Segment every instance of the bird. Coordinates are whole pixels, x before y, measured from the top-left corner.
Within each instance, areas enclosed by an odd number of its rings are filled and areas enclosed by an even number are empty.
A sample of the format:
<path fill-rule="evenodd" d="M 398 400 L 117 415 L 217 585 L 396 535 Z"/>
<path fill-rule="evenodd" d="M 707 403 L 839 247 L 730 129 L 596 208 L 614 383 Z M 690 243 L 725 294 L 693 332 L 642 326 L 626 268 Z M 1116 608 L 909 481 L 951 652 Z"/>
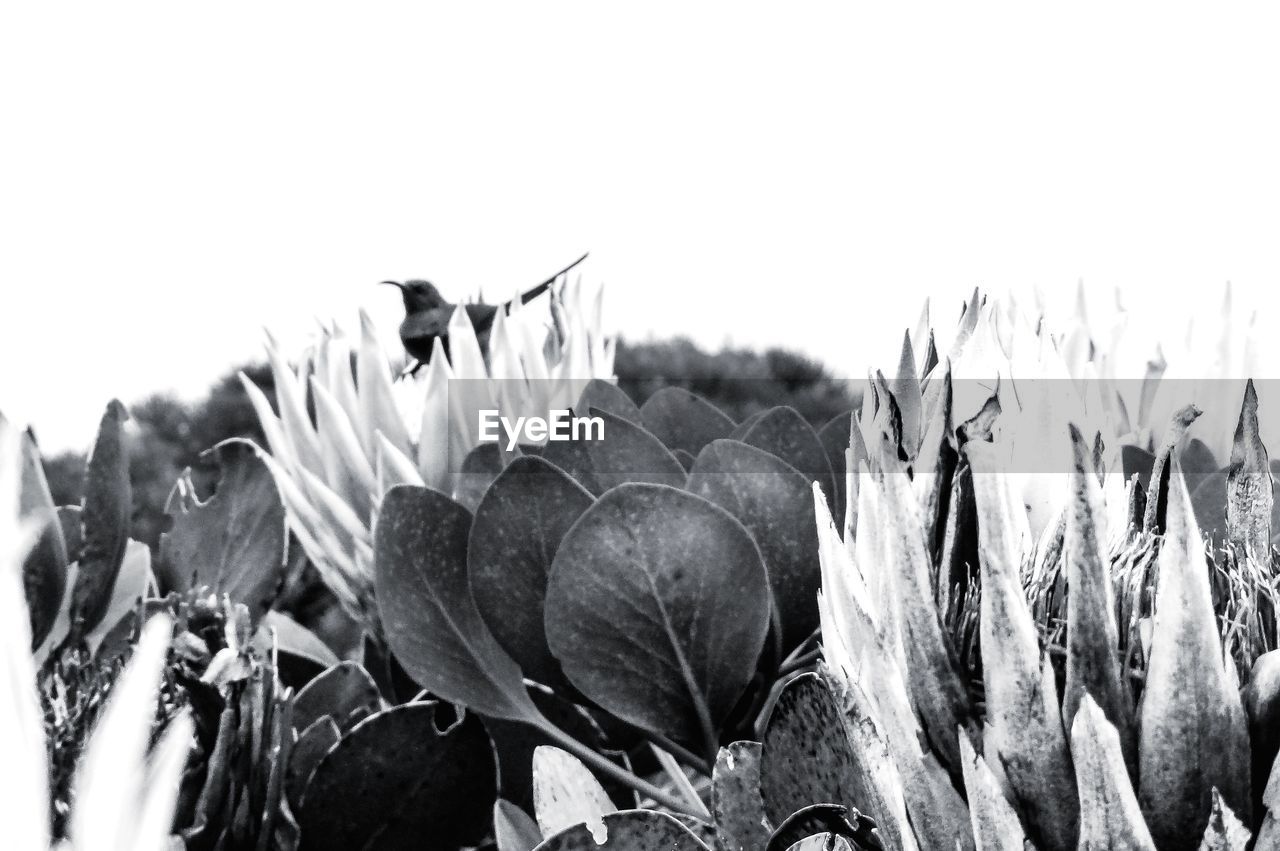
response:
<path fill-rule="evenodd" d="M 401 292 L 406 315 L 399 328 L 399 335 L 406 352 L 418 362 L 409 369 L 410 374 L 429 362 L 436 338 L 440 338 L 445 356 L 449 355 L 449 322 L 458 305 L 448 302 L 433 283 L 425 280 L 415 279 L 402 282 L 387 280 L 379 284 L 396 286 Z M 501 304 L 473 303 L 462 305 L 474 329 L 482 351 L 487 351 L 489 336 L 499 309 L 509 313 L 516 299 Z M 518 297 L 521 304 L 527 304 L 547 290 L 561 277 L 585 260 L 589 254 L 585 254 L 546 280 L 526 291 Z"/>

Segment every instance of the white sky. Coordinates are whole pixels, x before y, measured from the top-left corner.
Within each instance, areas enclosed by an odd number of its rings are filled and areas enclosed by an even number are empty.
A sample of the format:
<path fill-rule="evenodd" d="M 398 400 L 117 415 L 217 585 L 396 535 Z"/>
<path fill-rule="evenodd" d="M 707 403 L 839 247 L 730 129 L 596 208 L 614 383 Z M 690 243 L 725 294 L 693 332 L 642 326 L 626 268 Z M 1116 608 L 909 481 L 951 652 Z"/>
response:
<path fill-rule="evenodd" d="M 352 322 L 363 304 L 392 338 L 399 302 L 381 278 L 429 277 L 453 297 L 483 289 L 490 298 L 534 282 L 590 248 L 587 276 L 607 282 L 612 323 L 627 336 L 689 334 L 709 345 L 782 343 L 818 355 L 841 375 L 862 376 L 868 363 L 893 364 L 896 344 L 928 294 L 948 320 L 970 288 L 1071 290 L 1122 291 L 1130 310 L 1149 302 L 1153 326 L 1201 310 L 1200 292 L 1232 280 L 1239 303 L 1261 305 L 1280 279 L 1280 57 L 1277 7 L 1075 4 L 1050 13 L 1038 4 L 636 4 L 456 4 L 430 10 L 363 4 L 222 3 L 215 6 L 169 3 L 4 4 L 0 24 L 0 410 L 36 425 L 47 448 L 87 445 L 105 400 L 170 389 L 194 398 L 221 372 L 261 352 L 262 326 L 299 345 L 320 316 Z"/>

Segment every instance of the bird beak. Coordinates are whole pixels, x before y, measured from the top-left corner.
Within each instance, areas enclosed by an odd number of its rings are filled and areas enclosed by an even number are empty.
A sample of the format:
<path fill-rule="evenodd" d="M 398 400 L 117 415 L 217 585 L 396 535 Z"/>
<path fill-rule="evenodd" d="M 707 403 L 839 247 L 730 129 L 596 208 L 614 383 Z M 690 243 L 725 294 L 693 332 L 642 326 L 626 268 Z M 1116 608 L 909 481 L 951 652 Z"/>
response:
<path fill-rule="evenodd" d="M 388 280 L 380 281 L 380 285 L 391 285 L 395 286 L 403 291 L 404 287 L 402 283 L 395 281 Z"/>

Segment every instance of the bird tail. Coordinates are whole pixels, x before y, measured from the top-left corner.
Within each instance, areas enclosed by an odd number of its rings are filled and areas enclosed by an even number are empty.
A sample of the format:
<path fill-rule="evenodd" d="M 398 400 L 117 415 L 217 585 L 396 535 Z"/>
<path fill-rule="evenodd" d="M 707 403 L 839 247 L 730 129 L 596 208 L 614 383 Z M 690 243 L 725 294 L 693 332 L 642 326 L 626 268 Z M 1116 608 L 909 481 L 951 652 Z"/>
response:
<path fill-rule="evenodd" d="M 584 253 L 583 255 L 545 281 L 527 291 L 520 296 L 520 300 L 522 304 L 527 304 L 549 289 L 557 280 L 582 262 L 587 258 L 588 253 Z"/>

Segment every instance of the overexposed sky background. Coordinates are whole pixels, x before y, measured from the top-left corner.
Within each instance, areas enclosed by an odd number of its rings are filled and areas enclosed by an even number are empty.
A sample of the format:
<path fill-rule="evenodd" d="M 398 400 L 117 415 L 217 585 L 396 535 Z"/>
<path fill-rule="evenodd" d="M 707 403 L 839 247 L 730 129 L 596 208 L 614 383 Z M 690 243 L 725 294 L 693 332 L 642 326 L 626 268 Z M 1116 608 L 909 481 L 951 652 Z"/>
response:
<path fill-rule="evenodd" d="M 393 342 L 400 303 L 381 278 L 428 277 L 454 298 L 482 289 L 492 298 L 536 282 L 589 248 L 585 276 L 606 282 L 611 324 L 629 338 L 688 334 L 704 344 L 787 345 L 818 356 L 840 375 L 861 376 L 869 364 L 893 365 L 897 343 L 928 295 L 948 322 L 972 286 L 1025 292 L 1035 284 L 1066 305 L 1081 279 L 1091 298 L 1110 301 L 1114 287 L 1152 329 L 1180 336 L 1187 317 L 1216 306 L 1229 279 L 1239 305 L 1266 310 L 1280 279 L 1280 16 L 1276 6 L 1082 3 L 1051 10 L 1027 4 L 448 4 L 227 3 L 214 5 L 121 3 L 5 4 L 0 25 L 0 411 L 36 426 L 47 449 L 87 446 L 105 401 L 168 389 L 192 399 L 232 365 L 260 355 L 263 326 L 299 347 L 319 317 L 353 323 L 364 305 Z"/>

